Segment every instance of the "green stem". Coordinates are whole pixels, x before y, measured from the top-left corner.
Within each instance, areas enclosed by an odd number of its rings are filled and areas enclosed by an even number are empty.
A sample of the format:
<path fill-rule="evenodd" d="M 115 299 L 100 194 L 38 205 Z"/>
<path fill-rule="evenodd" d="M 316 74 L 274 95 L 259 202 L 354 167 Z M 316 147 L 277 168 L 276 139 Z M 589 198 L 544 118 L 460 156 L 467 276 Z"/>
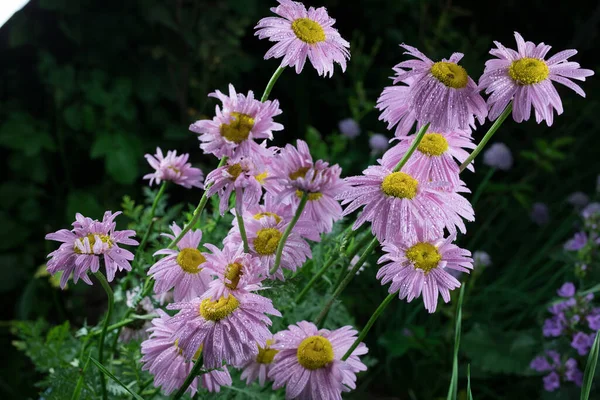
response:
<path fill-rule="evenodd" d="M 83 385 L 86 371 L 90 361 L 90 359 L 88 356 L 86 363 L 85 363 L 83 368 L 80 373 L 80 375 L 77 381 L 75 389 L 71 397 L 71 400 L 77 400 L 80 398 L 81 392 Z"/>
<path fill-rule="evenodd" d="M 126 318 L 118 322 L 108 326 L 105 331 L 109 332 L 118 329 L 136 321 L 143 320 L 148 320 L 156 318 L 156 314 L 146 314 L 148 315 L 140 316 L 136 315 L 131 318 Z M 96 330 L 89 333 L 90 336 L 95 336 L 101 333 L 103 330 Z"/>
<path fill-rule="evenodd" d="M 102 365 L 103 361 L 104 344 L 109 321 L 113 310 L 114 302 L 114 297 L 113 292 L 109 284 L 104 275 L 100 272 L 93 273 L 94 274 L 104 289 L 107 295 L 108 299 L 108 306 L 106 316 L 104 320 L 103 325 L 102 331 L 99 339 L 98 346 L 99 347 L 98 354 L 98 362 Z M 104 374 L 100 374 L 101 383 L 102 389 L 102 396 L 103 400 L 107 400 L 106 378 Z"/>
<path fill-rule="evenodd" d="M 334 262 L 336 260 L 332 254 L 320 270 L 314 275 L 303 289 L 298 295 L 295 300 L 295 303 L 298 304 L 304 297 L 308 292 L 312 286 L 327 270 Z"/>
<path fill-rule="evenodd" d="M 475 158 L 481 151 L 499 128 L 507 117 L 509 116 L 511 112 L 513 106 L 511 101 L 506 107 L 502 113 L 489 129 L 475 149 L 464 162 L 460 165 L 460 172 L 462 172 Z"/>
<path fill-rule="evenodd" d="M 174 248 L 187 232 L 191 230 L 195 225 L 200 217 L 202 212 L 206 205 L 209 198 L 207 191 L 211 185 L 207 185 L 205 188 L 205 191 L 198 205 L 194 211 L 191 221 L 183 228 L 181 232 L 167 247 L 171 249 Z M 221 167 L 225 164 L 228 158 L 225 155 L 220 161 L 217 168 Z"/>
<path fill-rule="evenodd" d="M 265 102 L 268 98 L 272 89 L 274 86 L 276 82 L 282 73 L 285 67 L 279 66 L 274 73 L 270 79 L 261 98 L 261 102 Z"/>
<path fill-rule="evenodd" d="M 423 138 L 429 127 L 431 123 L 427 123 L 421 127 L 416 136 L 416 137 L 408 151 L 404 155 L 392 172 L 397 172 L 401 170 L 401 169 L 406 163 L 412 155 L 417 148 Z"/>
<path fill-rule="evenodd" d="M 479 185 L 471 201 L 472 207 L 475 207 L 475 205 L 492 177 L 496 170 L 495 168 L 490 168 L 489 170 L 482 181 Z"/>
<path fill-rule="evenodd" d="M 173 397 L 173 400 L 176 400 L 182 397 L 192 382 L 198 375 L 203 363 L 203 358 L 201 354 L 200 357 L 196 360 L 192 369 L 189 374 L 186 378 L 183 384 L 177 392 Z"/>
<path fill-rule="evenodd" d="M 358 252 L 373 239 L 373 238 L 371 234 L 366 234 L 365 237 L 360 240 L 358 244 L 353 247 L 352 251 L 348 254 L 347 258 L 351 263 L 351 261 Z M 337 288 L 340 284 L 342 281 L 342 279 L 347 275 L 343 273 L 348 271 L 346 270 L 348 269 L 345 270 L 342 268 L 339 274 L 334 287 Z"/>
<path fill-rule="evenodd" d="M 308 200 L 309 194 L 306 192 L 304 192 L 300 200 L 300 202 L 293 218 L 287 227 L 279 241 L 276 253 L 275 261 L 273 266 L 269 272 L 271 276 L 276 273 L 279 267 L 283 250 L 288 237 L 294 227 L 299 219 L 303 211 Z"/>
<path fill-rule="evenodd" d="M 374 312 L 365 326 L 360 332 L 358 337 L 342 358 L 342 362 L 346 360 L 364 339 L 375 322 L 382 313 L 387 306 L 396 296 L 398 292 L 394 292 L 389 294 L 382 302 Z"/>
<path fill-rule="evenodd" d="M 330 309 L 335 301 L 350 282 L 352 280 L 356 273 L 365 262 L 368 257 L 378 244 L 377 238 L 373 238 L 369 245 L 360 258 L 344 279 L 336 289 L 331 297 L 323 309 L 320 313 L 315 321 L 316 326 L 321 326 L 325 319 Z"/>
<path fill-rule="evenodd" d="M 138 259 L 139 254 L 141 253 L 146 244 L 151 233 L 152 229 L 154 225 L 154 217 L 157 205 L 160 199 L 164 193 L 167 185 L 167 181 L 164 181 L 154 199 L 150 213 L 150 223 L 139 246 L 138 247 L 134 259 Z"/>
<path fill-rule="evenodd" d="M 238 224 L 238 226 L 243 243 L 244 252 L 249 253 L 250 251 L 248 243 L 247 235 L 244 222 L 243 217 L 242 203 L 243 193 L 241 189 L 236 189 L 236 217 Z"/>

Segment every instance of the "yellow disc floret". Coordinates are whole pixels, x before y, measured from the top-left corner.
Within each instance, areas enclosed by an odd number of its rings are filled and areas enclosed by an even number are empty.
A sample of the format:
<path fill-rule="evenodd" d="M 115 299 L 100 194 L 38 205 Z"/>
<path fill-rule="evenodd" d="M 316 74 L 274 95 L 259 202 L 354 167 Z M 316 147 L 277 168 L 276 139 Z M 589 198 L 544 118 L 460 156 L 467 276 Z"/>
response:
<path fill-rule="evenodd" d="M 262 185 L 264 185 L 265 179 L 267 178 L 268 174 L 268 172 L 266 171 L 255 176 L 255 179 Z"/>
<path fill-rule="evenodd" d="M 431 68 L 431 72 L 434 77 L 448 87 L 456 89 L 461 89 L 467 86 L 468 82 L 468 75 L 465 69 L 461 66 L 455 63 L 442 61 L 442 62 L 435 62 Z"/>
<path fill-rule="evenodd" d="M 270 255 L 274 254 L 279 244 L 282 234 L 278 229 L 274 228 L 264 228 L 257 231 L 257 236 L 254 240 L 254 247 L 256 252 L 260 255 Z"/>
<path fill-rule="evenodd" d="M 508 70 L 509 76 L 520 85 L 529 85 L 541 82 L 548 78 L 550 72 L 547 65 L 543 60 L 526 57 L 512 62 Z"/>
<path fill-rule="evenodd" d="M 301 177 L 304 178 L 309 170 L 311 168 L 307 167 L 302 167 L 296 171 L 289 174 L 289 178 L 292 180 L 295 180 Z"/>
<path fill-rule="evenodd" d="M 213 301 L 208 298 L 203 300 L 200 305 L 199 310 L 200 314 L 204 319 L 212 321 L 217 321 L 221 320 L 225 318 L 234 312 L 239 306 L 239 302 L 232 294 L 227 297 L 221 297 L 218 301 Z"/>
<path fill-rule="evenodd" d="M 272 217 L 275 219 L 276 223 L 278 223 L 282 221 L 282 218 L 278 215 L 274 213 L 270 212 L 261 212 L 256 214 L 252 217 L 256 220 L 259 220 L 265 217 Z"/>
<path fill-rule="evenodd" d="M 231 121 L 227 124 L 221 124 L 220 129 L 221 136 L 228 140 L 237 144 L 238 144 L 249 138 L 248 137 L 250 132 L 254 126 L 254 119 L 250 116 L 246 114 L 242 114 L 237 112 L 231 112 Z"/>
<path fill-rule="evenodd" d="M 178 265 L 187 273 L 194 274 L 200 272 L 202 268 L 198 267 L 206 261 L 204 256 L 198 249 L 190 248 L 183 248 L 179 253 L 176 260 Z"/>
<path fill-rule="evenodd" d="M 321 192 L 316 192 L 312 193 L 308 193 L 308 200 L 311 201 L 315 201 L 321 199 L 323 195 Z M 300 198 L 303 196 L 303 191 L 299 190 L 296 190 L 296 195 L 299 199 Z"/>
<path fill-rule="evenodd" d="M 300 18 L 293 21 L 291 25 L 293 31 L 296 36 L 302 41 L 308 44 L 313 44 L 325 41 L 326 37 L 323 29 L 319 23 L 308 18 Z"/>
<path fill-rule="evenodd" d="M 272 349 L 269 347 L 272 343 L 273 345 L 273 340 L 269 339 L 270 340 L 267 340 L 265 348 L 258 346 L 258 354 L 256 358 L 256 362 L 262 364 L 271 364 L 275 356 L 279 351 L 274 349 Z"/>
<path fill-rule="evenodd" d="M 229 280 L 230 283 L 225 283 L 226 287 L 232 290 L 236 289 L 240 279 L 243 274 L 242 267 L 243 269 L 243 265 L 239 263 L 233 263 L 228 265 L 224 274 L 224 277 Z"/>
<path fill-rule="evenodd" d="M 96 237 L 100 238 L 101 242 L 108 244 L 108 248 L 112 247 L 113 243 L 110 236 L 108 235 L 96 233 L 92 233 L 85 236 L 88 238 L 90 249 L 90 253 L 85 253 L 76 246 L 74 246 L 74 252 L 77 254 L 94 254 L 93 249 L 96 242 Z M 85 248 L 84 242 L 84 238 L 80 238 L 76 240 Z"/>
<path fill-rule="evenodd" d="M 299 346 L 297 352 L 297 358 L 300 365 L 309 370 L 314 370 L 325 367 L 334 360 L 334 352 L 330 341 L 322 336 L 310 336 L 302 341 Z"/>
<path fill-rule="evenodd" d="M 439 156 L 445 153 L 448 148 L 448 142 L 442 134 L 438 133 L 428 133 L 423 136 L 423 138 L 417 147 L 420 152 L 429 156 Z"/>
<path fill-rule="evenodd" d="M 418 181 L 406 173 L 400 172 L 394 172 L 385 177 L 381 185 L 382 190 L 386 195 L 398 198 L 404 198 L 411 199 L 415 197 L 417 193 Z"/>
<path fill-rule="evenodd" d="M 243 170 L 240 164 L 238 163 L 232 165 L 227 168 L 227 172 L 232 176 L 232 180 L 236 180 L 238 176 L 242 173 Z"/>
<path fill-rule="evenodd" d="M 407 250 L 405 254 L 408 259 L 413 262 L 414 268 L 423 270 L 426 274 L 433 269 L 436 268 L 442 257 L 437 248 L 437 247 L 429 243 L 421 242 L 414 245 Z"/>

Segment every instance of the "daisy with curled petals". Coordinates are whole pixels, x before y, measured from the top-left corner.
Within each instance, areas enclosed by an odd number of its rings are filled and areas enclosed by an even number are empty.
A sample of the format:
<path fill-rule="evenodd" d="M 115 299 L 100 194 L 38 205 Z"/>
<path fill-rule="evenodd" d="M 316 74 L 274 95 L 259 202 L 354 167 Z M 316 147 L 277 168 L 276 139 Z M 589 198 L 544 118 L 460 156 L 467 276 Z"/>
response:
<path fill-rule="evenodd" d="M 238 157 L 233 159 L 228 159 L 225 165 L 216 169 L 208 174 L 205 184 L 206 191 L 209 198 L 218 192 L 220 200 L 220 212 L 222 216 L 229 209 L 229 199 L 235 188 L 236 193 L 236 208 L 241 210 L 245 206 L 258 203 L 262 195 L 262 183 L 264 179 L 264 174 L 265 168 L 257 157 Z"/>
<path fill-rule="evenodd" d="M 446 228 L 451 233 L 456 233 L 457 227 L 463 234 L 466 230 L 462 217 L 469 221 L 474 221 L 474 212 L 471 204 L 458 192 L 469 192 L 465 186 L 457 186 L 452 191 L 449 182 L 432 182 L 419 180 L 407 172 L 393 172 L 394 165 L 388 164 L 369 166 L 361 176 L 345 178 L 352 188 L 339 196 L 343 204 L 348 204 L 343 214 L 348 215 L 363 206 L 365 207 L 352 228 L 356 229 L 369 220 L 372 224 L 372 231 L 379 241 L 392 240 L 399 236 L 413 236 L 417 227 L 426 226 L 434 228 L 440 231 Z"/>
<path fill-rule="evenodd" d="M 402 170 L 410 174 L 419 181 L 441 181 L 449 182 L 452 187 L 463 184 L 459 177 L 459 165 L 468 158 L 469 154 L 465 149 L 472 149 L 476 147 L 469 135 L 458 131 L 451 131 L 446 134 L 429 130 L 423 137 L 416 150 L 406 163 Z M 386 152 L 383 157 L 383 163 L 387 165 L 396 165 L 408 151 L 416 138 L 412 136 L 400 139 L 400 143 Z M 474 166 L 470 163 L 468 167 L 472 172 Z"/>
<path fill-rule="evenodd" d="M 211 253 L 206 254 L 206 258 L 209 266 L 207 268 L 218 278 L 211 282 L 210 286 L 205 294 L 214 300 L 224 296 L 234 295 L 237 296 L 261 289 L 261 283 L 264 279 L 263 268 L 258 258 L 243 252 L 243 248 L 230 244 L 224 246 L 223 251 L 211 244 L 205 244 L 205 246 Z"/>
<path fill-rule="evenodd" d="M 313 323 L 302 321 L 287 327 L 289 328 L 274 335 L 275 342 L 271 347 L 279 352 L 274 357 L 274 361 L 268 376 L 274 381 L 273 390 L 286 386 L 286 399 L 315 400 L 341 400 L 341 393 L 355 389 L 356 373 L 368 369 L 360 360 L 359 356 L 366 354 L 368 350 L 364 343 L 360 343 L 347 360 L 342 362 L 342 358 L 349 349 L 356 339 L 357 331 L 347 326 L 332 331 L 325 329 L 319 330 Z"/>
<path fill-rule="evenodd" d="M 130 271 L 131 267 L 130 262 L 135 256 L 129 251 L 120 247 L 119 244 L 132 245 L 138 245 L 137 241 L 130 238 L 136 235 L 135 231 L 131 230 L 115 231 L 116 225 L 114 220 L 121 212 L 112 213 L 111 211 L 106 211 L 102 221 L 94 220 L 77 213 L 72 230 L 62 229 L 56 232 L 47 234 L 44 239 L 62 242 L 59 248 L 47 255 L 50 259 L 47 263 L 47 271 L 53 275 L 62 270 L 60 286 L 64 289 L 72 273 L 75 284 L 80 279 L 89 285 L 93 284 L 87 274 L 90 270 L 93 274 L 99 271 L 101 258 L 103 259 L 108 282 L 113 280 L 117 271 L 123 270 Z"/>
<path fill-rule="evenodd" d="M 278 0 L 279 5 L 270 10 L 279 16 L 262 18 L 255 27 L 257 36 L 261 39 L 267 38 L 272 42 L 277 42 L 266 54 L 264 58 L 282 58 L 281 67 L 289 66 L 294 67 L 298 74 L 302 71 L 307 57 L 320 76 L 333 76 L 334 62 L 339 64 L 344 72 L 346 68 L 346 62 L 350 58 L 349 43 L 341 37 L 337 30 L 333 27 L 335 20 L 329 17 L 325 7 L 315 8 L 311 7 L 307 10 L 303 3 L 287 0 Z"/>
<path fill-rule="evenodd" d="M 192 363 L 183 357 L 182 351 L 173 335 L 176 326 L 169 322 L 170 316 L 162 310 L 158 309 L 159 317 L 152 320 L 152 327 L 148 329 L 150 337 L 141 344 L 141 352 L 143 356 L 141 361 L 143 365 L 142 370 L 149 371 L 154 377 L 154 387 L 161 387 L 163 393 L 167 396 L 181 387 L 192 369 L 194 364 L 200 356 L 201 350 L 194 354 Z M 232 380 L 227 368 L 223 366 L 222 368 L 203 373 L 192 381 L 187 391 L 192 397 L 196 394 L 199 385 L 211 392 L 219 392 L 221 386 L 231 386 Z"/>
<path fill-rule="evenodd" d="M 410 130 L 415 121 L 422 125 L 428 123 L 442 131 L 448 131 L 456 129 L 468 130 L 470 125 L 474 124 L 475 117 L 482 125 L 487 114 L 487 110 L 485 102 L 478 92 L 477 86 L 462 66 L 458 65 L 464 54 L 455 53 L 447 60 L 434 62 L 414 47 L 402 44 L 407 53 L 416 58 L 402 62 L 395 66 L 396 76 L 393 83 L 402 82 L 405 86 L 395 86 L 385 89 L 378 100 L 377 107 L 383 112 L 380 118 L 386 120 L 391 126 L 398 124 L 396 135 L 400 137 L 406 135 Z"/>
<path fill-rule="evenodd" d="M 391 282 L 389 293 L 398 293 L 400 299 L 406 299 L 408 303 L 422 295 L 425 308 L 431 313 L 435 312 L 439 293 L 447 304 L 450 300 L 450 291 L 460 287 L 460 283 L 451 273 L 455 271 L 468 273 L 473 267 L 471 254 L 468 250 L 462 249 L 452 243 L 455 238 L 454 234 L 445 239 L 438 231 L 427 229 L 417 229 L 415 237 L 404 236 L 395 241 L 384 242 L 383 247 L 384 255 L 378 260 L 378 264 L 384 264 L 377 273 L 377 277 L 383 285 Z"/>
<path fill-rule="evenodd" d="M 580 64 L 567 60 L 576 54 L 576 50 L 565 50 L 558 53 L 546 60 L 545 57 L 552 47 L 541 43 L 537 45 L 532 42 L 526 42 L 520 34 L 515 32 L 515 37 L 517 44 L 517 51 L 504 47 L 500 42 L 494 42 L 497 48 L 491 50 L 490 54 L 498 58 L 488 60 L 483 74 L 480 79 L 479 85 L 487 94 L 491 94 L 487 101 L 490 109 L 489 114 L 490 120 L 496 120 L 512 99 L 513 105 L 512 115 L 515 121 L 520 122 L 528 120 L 530 116 L 532 106 L 535 112 L 536 121 L 540 123 L 545 120 L 548 126 L 552 125 L 555 109 L 558 115 L 562 114 L 563 108 L 560 97 L 553 84 L 555 82 L 566 86 L 585 98 L 585 92 L 570 79 L 583 81 L 594 74 L 592 70 L 580 68 Z"/>
<path fill-rule="evenodd" d="M 222 109 L 216 105 L 216 116 L 211 120 L 199 120 L 192 124 L 189 129 L 193 132 L 198 133 L 201 143 L 200 147 L 206 153 L 215 155 L 216 157 L 251 156 L 257 153 L 262 155 L 266 149 L 254 141 L 260 139 L 273 140 L 273 131 L 280 131 L 284 126 L 273 121 L 273 117 L 282 114 L 277 100 L 261 102 L 255 99 L 252 91 L 249 91 L 247 96 L 235 92 L 233 85 L 229 84 L 229 97 L 218 90 L 208 96 L 218 98 L 222 103 Z"/>
<path fill-rule="evenodd" d="M 272 323 L 267 315 L 282 316 L 273 306 L 271 300 L 256 294 L 248 293 L 244 295 L 221 297 L 217 300 L 212 300 L 209 296 L 198 297 L 190 301 L 170 304 L 167 309 L 180 311 L 168 321 L 178 326 L 173 335 L 186 358 L 190 360 L 202 345 L 204 365 L 208 368 L 220 368 L 224 363 L 234 366 L 239 366 L 258 354 L 257 342 L 260 346 L 265 346 L 267 340 L 272 337 L 268 328 Z"/>
<path fill-rule="evenodd" d="M 164 181 L 171 181 L 186 188 L 198 187 L 202 187 L 203 175 L 201 170 L 193 167 L 187 162 L 190 154 L 182 154 L 178 156 L 176 151 L 167 151 L 167 155 L 164 156 L 161 149 L 157 146 L 156 155 L 145 154 L 145 157 L 150 165 L 155 169 L 155 172 L 144 176 L 143 179 L 149 179 L 151 186 L 155 181 L 157 185 Z"/>
<path fill-rule="evenodd" d="M 244 220 L 249 245 L 251 253 L 259 258 L 263 267 L 262 273 L 266 276 L 273 278 L 268 275 L 275 262 L 277 248 L 282 237 L 289 223 L 267 215 L 257 220 L 253 218 Z M 312 257 L 311 249 L 307 242 L 297 233 L 292 229 L 284 245 L 280 263 L 280 267 L 274 275 L 277 279 L 284 280 L 283 269 L 294 271 L 306 261 L 306 259 Z M 232 244 L 242 247 L 242 240 L 239 230 L 236 224 L 224 240 L 225 244 Z"/>
<path fill-rule="evenodd" d="M 177 244 L 178 250 L 174 250 L 166 248 L 155 252 L 153 256 L 162 255 L 167 255 L 157 262 L 149 269 L 148 273 L 155 281 L 154 292 L 159 295 L 169 291 L 174 287 L 174 301 L 183 301 L 191 299 L 203 294 L 208 288 L 209 284 L 212 280 L 210 272 L 206 268 L 206 259 L 205 254 L 197 250 L 202 238 L 202 230 L 189 230 Z M 171 229 L 174 235 L 168 234 L 161 235 L 173 240 L 181 233 L 181 229 L 177 224 L 173 223 Z"/>
<path fill-rule="evenodd" d="M 273 362 L 274 357 L 278 352 L 278 350 L 271 348 L 274 341 L 273 339 L 268 339 L 265 347 L 258 346 L 258 352 L 257 356 L 248 361 L 241 367 L 243 369 L 240 379 L 246 380 L 246 384 L 249 385 L 254 381 L 258 379 L 259 386 L 264 386 Z"/>

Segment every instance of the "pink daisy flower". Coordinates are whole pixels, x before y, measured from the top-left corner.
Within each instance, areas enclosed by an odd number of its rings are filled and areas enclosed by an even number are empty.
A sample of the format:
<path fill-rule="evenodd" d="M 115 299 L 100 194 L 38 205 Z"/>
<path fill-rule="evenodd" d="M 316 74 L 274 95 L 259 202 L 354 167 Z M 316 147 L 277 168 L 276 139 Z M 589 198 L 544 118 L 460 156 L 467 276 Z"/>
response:
<path fill-rule="evenodd" d="M 197 250 L 202 238 L 202 230 L 189 230 L 177 244 L 178 250 L 164 249 L 155 252 L 153 256 L 162 255 L 167 255 L 158 261 L 149 269 L 148 273 L 155 281 L 154 292 L 160 295 L 174 288 L 174 301 L 186 301 L 201 295 L 207 290 L 212 278 L 210 273 L 207 269 L 206 255 Z M 174 222 L 171 228 L 173 234 L 161 234 L 172 240 L 181 233 L 181 228 Z"/>
<path fill-rule="evenodd" d="M 406 299 L 408 303 L 422 295 L 425 308 L 431 313 L 435 312 L 439 293 L 447 304 L 450 300 L 450 291 L 460 287 L 460 283 L 451 273 L 455 271 L 468 273 L 473 267 L 471 254 L 468 250 L 462 249 L 452 243 L 455 238 L 454 234 L 445 239 L 437 231 L 426 229 L 417 229 L 415 236 L 400 237 L 396 242 L 384 242 L 383 247 L 384 254 L 378 261 L 379 265 L 388 262 L 378 270 L 377 277 L 383 285 L 391 281 L 389 293 L 398 292 L 400 299 Z"/>
<path fill-rule="evenodd" d="M 380 118 L 388 122 L 390 128 L 397 123 L 396 136 L 405 136 L 410 130 L 415 122 L 422 124 L 429 123 L 442 131 L 448 131 L 458 129 L 467 130 L 474 122 L 475 117 L 482 124 L 487 114 L 485 102 L 478 92 L 477 85 L 468 75 L 463 67 L 458 65 L 464 54 L 454 53 L 448 60 L 444 59 L 438 62 L 433 62 L 416 48 L 403 44 L 402 47 L 409 51 L 405 53 L 418 58 L 402 62 L 394 67 L 396 74 L 393 83 L 403 82 L 406 86 L 396 86 L 385 88 L 377 103 L 377 108 L 383 112 Z"/>
<path fill-rule="evenodd" d="M 469 154 L 465 149 L 472 149 L 476 147 L 469 135 L 454 130 L 447 133 L 429 132 L 424 135 L 416 150 L 402 169 L 419 181 L 450 182 L 452 187 L 464 184 L 459 178 L 460 164 L 468 158 Z M 411 136 L 400 139 L 400 143 L 389 150 L 383 155 L 383 165 L 397 165 L 417 137 Z M 473 172 L 472 163 L 467 167 Z"/>
<path fill-rule="evenodd" d="M 268 275 L 269 271 L 274 266 L 276 255 L 276 251 L 282 236 L 287 227 L 288 223 L 278 219 L 273 216 L 267 215 L 258 219 L 252 218 L 244 220 L 249 245 L 251 253 L 259 258 L 263 267 L 262 273 L 266 276 L 272 277 Z M 285 243 L 282 254 L 280 266 L 275 274 L 276 279 L 284 280 L 283 269 L 294 271 L 300 266 L 302 266 L 306 259 L 312 257 L 310 246 L 300 235 L 292 230 Z M 236 224 L 224 241 L 225 245 L 229 243 L 242 247 L 242 240 L 237 225 Z"/>
<path fill-rule="evenodd" d="M 130 238 L 136 235 L 135 231 L 131 230 L 115 231 L 116 225 L 114 220 L 121 212 L 112 213 L 111 211 L 106 211 L 101 222 L 97 220 L 93 220 L 77 213 L 72 230 L 62 229 L 56 232 L 47 234 L 44 239 L 62 242 L 59 248 L 48 255 L 50 259 L 47 263 L 47 271 L 53 275 L 62 270 L 60 284 L 63 289 L 72 273 L 75 284 L 80 278 L 87 284 L 92 285 L 87 271 L 98 272 L 100 265 L 100 257 L 102 257 L 106 271 L 106 276 L 109 282 L 113 280 L 116 272 L 122 270 L 131 271 L 130 262 L 135 256 L 129 251 L 119 247 L 119 244 L 132 245 L 138 245 L 137 241 Z"/>
<path fill-rule="evenodd" d="M 202 187 L 203 173 L 200 169 L 192 167 L 188 162 L 189 154 L 184 154 L 177 156 L 177 151 L 167 151 L 166 158 L 163 154 L 161 149 L 157 146 L 156 155 L 145 154 L 145 157 L 150 165 L 156 170 L 155 172 L 144 176 L 143 179 L 149 179 L 151 186 L 155 181 L 157 185 L 164 181 L 171 181 L 186 188 L 198 187 Z"/>
<path fill-rule="evenodd" d="M 230 196 L 235 188 L 236 194 L 236 208 L 240 209 L 245 205 L 258 203 L 262 195 L 262 184 L 266 176 L 265 174 L 266 168 L 256 158 L 242 157 L 232 159 L 228 159 L 225 165 L 216 169 L 208 174 L 205 185 L 208 197 L 218 193 L 220 198 L 220 212 L 222 216 L 228 210 Z"/>
<path fill-rule="evenodd" d="M 265 53 L 265 59 L 276 58 L 282 58 L 281 67 L 289 66 L 295 67 L 296 73 L 301 73 L 307 57 L 320 76 L 333 76 L 334 62 L 341 66 L 342 71 L 346 71 L 346 62 L 350 59 L 349 43 L 341 37 L 337 30 L 333 27 L 335 20 L 329 17 L 325 7 L 315 8 L 311 7 L 307 10 L 303 3 L 287 0 L 278 0 L 279 6 L 270 9 L 280 17 L 268 17 L 261 19 L 255 27 L 257 36 L 261 39 L 267 38 L 272 42 L 278 42 Z"/>
<path fill-rule="evenodd" d="M 265 346 L 266 342 L 272 336 L 268 328 L 272 323 L 267 315 L 282 316 L 273 306 L 271 300 L 256 294 L 249 293 L 237 297 L 230 295 L 214 301 L 207 296 L 196 298 L 190 301 L 170 304 L 167 308 L 173 310 L 181 310 L 168 322 L 178 325 L 174 335 L 183 351 L 183 355 L 188 359 L 192 358 L 197 349 L 203 346 L 204 364 L 209 368 L 219 368 L 224 363 L 235 366 L 239 366 L 258 354 L 257 343 L 261 346 Z"/>
<path fill-rule="evenodd" d="M 286 399 L 315 400 L 341 400 L 341 393 L 355 389 L 356 373 L 367 370 L 365 365 L 360 361 L 359 356 L 366 354 L 368 350 L 364 343 L 360 343 L 347 360 L 340 360 L 356 339 L 357 331 L 347 326 L 332 331 L 325 329 L 319 330 L 313 323 L 302 321 L 294 325 L 288 326 L 288 330 L 281 331 L 274 336 L 275 342 L 271 347 L 279 351 L 274 357 L 274 365 L 270 368 L 269 377 L 274 380 L 273 388 L 277 389 L 286 386 Z"/>
<path fill-rule="evenodd" d="M 271 347 L 275 340 L 269 339 L 264 347 L 258 346 L 258 355 L 248 361 L 241 367 L 243 370 L 241 375 L 241 379 L 246 380 L 246 384 L 249 385 L 253 382 L 258 379 L 260 386 L 264 386 L 273 362 L 274 357 L 279 351 Z"/>
<path fill-rule="evenodd" d="M 213 154 L 217 157 L 251 156 L 256 153 L 261 154 L 265 153 L 265 148 L 256 143 L 254 139 L 273 139 L 273 131 L 280 131 L 284 126 L 273 121 L 273 117 L 282 114 L 277 100 L 261 102 L 255 99 L 252 91 L 249 91 L 247 96 L 236 93 L 234 86 L 229 84 L 229 97 L 218 90 L 208 96 L 218 98 L 222 103 L 223 109 L 216 105 L 216 116 L 211 120 L 198 120 L 189 127 L 191 131 L 200 134 L 199 139 L 202 142 L 200 146 L 205 153 Z"/>
<path fill-rule="evenodd" d="M 409 173 L 392 171 L 393 166 L 384 165 L 369 166 L 361 176 L 346 178 L 353 187 L 339 196 L 343 204 L 348 204 L 343 214 L 348 215 L 362 206 L 365 206 L 352 228 L 356 229 L 369 220 L 372 224 L 372 231 L 379 241 L 393 240 L 397 237 L 414 236 L 417 227 L 432 227 L 440 231 L 445 228 L 452 233 L 456 233 L 457 228 L 463 233 L 467 230 L 461 218 L 471 221 L 475 220 L 472 205 L 458 192 L 469 192 L 465 186 L 458 186 L 451 190 L 449 182 L 432 182 L 419 180 Z"/>
<path fill-rule="evenodd" d="M 142 370 L 150 372 L 154 377 L 154 387 L 162 387 L 162 392 L 167 396 L 180 388 L 191 371 L 195 361 L 200 357 L 201 349 L 193 357 L 194 362 L 187 361 L 183 356 L 182 350 L 173 336 L 177 326 L 170 323 L 170 316 L 161 309 L 157 310 L 159 317 L 152 320 L 152 327 L 148 330 L 151 336 L 141 344 L 141 352 L 143 356 L 141 361 L 143 365 Z M 220 369 L 204 373 L 199 377 L 194 379 L 186 392 L 193 397 L 198 390 L 198 384 L 210 392 L 219 392 L 221 386 L 229 386 L 233 383 L 226 366 Z"/>
<path fill-rule="evenodd" d="M 224 246 L 223 251 L 211 244 L 205 244 L 205 246 L 211 253 L 205 255 L 209 266 L 207 268 L 218 278 L 211 282 L 210 286 L 205 295 L 214 300 L 231 295 L 238 297 L 244 294 L 261 289 L 261 283 L 264 278 L 263 274 L 264 270 L 259 259 L 252 255 L 244 253 L 242 248 L 230 244 Z"/>
<path fill-rule="evenodd" d="M 485 70 L 479 81 L 480 88 L 485 90 L 486 94 L 491 94 L 488 99 L 489 113 L 490 120 L 495 120 L 513 99 L 513 106 L 512 115 L 516 122 L 528 121 L 533 106 L 537 123 L 545 120 L 548 126 L 552 125 L 555 109 L 558 115 L 562 114 L 563 108 L 560 97 L 552 82 L 563 84 L 585 98 L 585 92 L 570 79 L 583 81 L 594 74 L 592 70 L 580 68 L 580 64 L 567 60 L 576 54 L 577 50 L 565 50 L 558 53 L 546 60 L 545 56 L 552 47 L 541 43 L 536 45 L 532 42 L 525 42 L 520 33 L 514 32 L 517 45 L 517 51 L 507 48 L 495 41 L 497 48 L 490 50 L 490 54 L 498 58 L 487 61 Z"/>

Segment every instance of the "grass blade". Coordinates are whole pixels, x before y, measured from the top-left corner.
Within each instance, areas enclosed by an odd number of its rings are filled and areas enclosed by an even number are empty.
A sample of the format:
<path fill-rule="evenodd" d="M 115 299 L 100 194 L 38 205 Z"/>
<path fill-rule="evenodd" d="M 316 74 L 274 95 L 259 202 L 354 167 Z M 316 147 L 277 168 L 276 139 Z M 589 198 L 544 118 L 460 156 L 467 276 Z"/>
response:
<path fill-rule="evenodd" d="M 598 359 L 600 344 L 600 331 L 598 331 L 588 357 L 588 359 L 584 373 L 581 396 L 580 399 L 583 400 L 588 400 L 589 397 Z"/>
<path fill-rule="evenodd" d="M 473 400 L 473 398 L 471 390 L 471 386 L 470 371 L 470 363 L 467 368 L 467 400 Z"/>
<path fill-rule="evenodd" d="M 100 363 L 95 359 L 91 356 L 90 359 L 97 367 L 100 371 L 114 381 L 119 385 L 122 387 L 137 400 L 145 400 L 140 396 L 132 391 L 109 371 Z"/>
<path fill-rule="evenodd" d="M 460 292 L 457 308 L 455 326 L 455 338 L 454 347 L 453 364 L 452 375 L 447 397 L 447 400 L 457 400 L 458 378 L 458 354 L 460 345 L 461 331 L 462 310 L 462 306 L 465 286 L 462 285 Z"/>

